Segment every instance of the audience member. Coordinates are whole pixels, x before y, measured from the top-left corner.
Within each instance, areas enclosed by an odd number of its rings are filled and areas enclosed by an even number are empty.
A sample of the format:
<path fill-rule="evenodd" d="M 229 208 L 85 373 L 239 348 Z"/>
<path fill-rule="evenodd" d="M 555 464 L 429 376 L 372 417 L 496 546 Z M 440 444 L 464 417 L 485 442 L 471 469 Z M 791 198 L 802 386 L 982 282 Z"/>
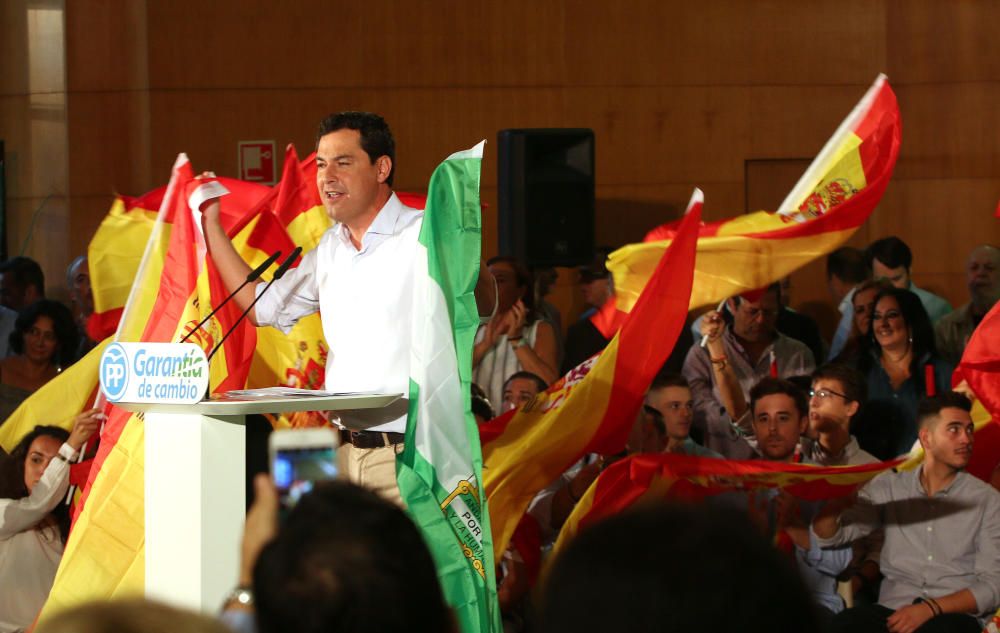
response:
<path fill-rule="evenodd" d="M 823 341 L 817 324 L 813 318 L 805 314 L 800 313 L 790 308 L 791 294 L 791 277 L 787 276 L 778 283 L 779 293 L 779 302 L 780 306 L 775 326 L 777 331 L 786 336 L 804 343 L 813 354 L 815 362 L 825 358 Z"/>
<path fill-rule="evenodd" d="M 278 500 L 276 490 L 266 474 L 255 478 L 256 499 L 247 516 L 237 588 L 224 607 L 223 620 L 239 631 L 318 633 L 408 633 L 415 630 L 439 633 L 457 633 L 456 623 L 443 597 L 432 558 L 419 531 L 402 509 L 367 490 L 342 481 L 321 482 L 294 506 L 278 527 Z"/>
<path fill-rule="evenodd" d="M 957 366 L 970 336 L 983 318 L 1000 298 L 1000 249 L 986 244 L 974 249 L 970 254 L 966 265 L 967 283 L 970 299 L 968 303 L 941 318 L 935 325 L 935 334 L 938 351 L 943 359 L 953 365 Z"/>
<path fill-rule="evenodd" d="M 665 452 L 686 454 L 703 457 L 722 458 L 720 454 L 696 443 L 690 436 L 693 421 L 694 403 L 691 390 L 685 378 L 677 374 L 666 374 L 655 378 L 646 395 L 643 408 L 644 415 L 656 428 L 660 436 L 664 438 L 661 450 Z"/>
<path fill-rule="evenodd" d="M 19 631 L 31 625 L 47 598 L 59 564 L 70 525 L 68 507 L 63 503 L 69 484 L 69 463 L 77 458 L 80 451 L 105 416 L 94 408 L 77 416 L 71 432 L 58 427 L 38 426 L 23 437 L 8 457 L 3 459 L 0 475 L 0 588 L 0 632 Z"/>
<path fill-rule="evenodd" d="M 813 353 L 803 344 L 776 331 L 775 322 L 778 312 L 778 290 L 775 284 L 763 290 L 731 298 L 726 302 L 733 321 L 729 327 L 718 312 L 708 312 L 702 322 L 702 334 L 708 339 L 704 348 L 697 344 L 691 347 L 685 360 L 683 372 L 691 387 L 695 404 L 694 424 L 704 430 L 705 446 L 731 459 L 747 459 L 753 455 L 753 450 L 743 437 L 752 434 L 751 415 L 747 404 L 750 388 L 762 378 L 773 374 L 782 377 L 812 373 L 815 367 Z"/>
<path fill-rule="evenodd" d="M 842 363 L 856 366 L 863 349 L 871 327 L 871 314 L 874 308 L 875 298 L 880 291 L 893 287 L 886 279 L 870 279 L 861 283 L 855 290 L 852 299 L 853 326 L 846 342 L 839 354 L 835 357 L 834 362 Z"/>
<path fill-rule="evenodd" d="M 67 269 L 67 285 L 78 331 L 80 342 L 75 355 L 75 359 L 81 358 L 95 346 L 95 342 L 91 340 L 87 331 L 87 321 L 94 310 L 93 298 L 90 280 L 87 255 L 82 255 L 75 258 Z"/>
<path fill-rule="evenodd" d="M 471 396 L 471 409 L 478 425 L 494 418 L 495 414 L 492 406 L 485 392 L 480 386 L 473 382 L 470 384 Z"/>
<path fill-rule="evenodd" d="M 860 284 L 869 279 L 871 274 L 866 261 L 864 251 L 851 247 L 842 247 L 832 252 L 827 258 L 826 267 L 828 290 L 841 315 L 831 343 L 828 359 L 834 359 L 841 353 L 851 336 L 854 323 L 853 298 Z"/>
<path fill-rule="evenodd" d="M 16 256 L 0 263 L 0 305 L 18 312 L 37 301 L 45 298 L 45 292 L 44 275 L 40 266 L 35 260 L 22 256 Z"/>
<path fill-rule="evenodd" d="M 73 360 L 77 344 L 76 332 L 70 311 L 61 303 L 43 299 L 26 308 L 18 315 L 13 332 L 10 337 L 10 348 L 14 355 L 0 360 L 0 425 L 4 422 L 25 399 L 55 376 Z"/>
<path fill-rule="evenodd" d="M 541 630 L 550 633 L 607 633 L 615 631 L 634 633 L 720 633 L 738 630 L 744 633 L 798 633 L 818 630 L 818 621 L 805 586 L 789 561 L 754 530 L 743 514 L 731 509 L 703 505 L 648 506 L 609 518 L 583 530 L 554 561 L 542 591 Z"/>
<path fill-rule="evenodd" d="M 772 489 L 749 495 L 748 505 L 751 517 L 779 546 L 793 552 L 802 578 L 825 615 L 837 613 L 844 608 L 844 601 L 837 592 L 838 577 L 850 564 L 852 557 L 851 547 L 822 550 L 809 530 L 809 524 L 818 509 L 816 504 L 802 501 L 783 491 Z M 804 393 L 789 381 L 768 377 L 761 380 L 750 392 L 754 433 L 760 453 L 764 459 L 776 462 L 804 462 L 799 440 L 808 425 L 808 407 Z"/>
<path fill-rule="evenodd" d="M 806 457 L 821 466 L 844 466 L 866 464 L 880 461 L 860 448 L 857 439 L 850 434 L 851 421 L 867 398 L 867 391 L 864 377 L 856 369 L 842 364 L 831 363 L 822 366 L 813 373 L 809 405 L 809 426 L 815 441 L 811 443 Z"/>
<path fill-rule="evenodd" d="M 600 310 L 614 294 L 612 277 L 605 264 L 609 249 L 599 249 L 590 265 L 578 267 L 579 285 L 585 308 L 578 321 L 570 325 L 567 331 L 564 354 L 559 373 L 564 375 L 578 365 L 605 348 L 609 340 L 593 320 L 601 318 Z"/>
<path fill-rule="evenodd" d="M 552 285 L 558 280 L 558 273 L 555 268 L 541 268 L 533 271 L 535 282 L 535 301 L 536 309 L 541 318 L 545 319 L 552 326 L 556 342 L 557 354 L 557 365 L 562 362 L 564 351 L 564 332 L 562 322 L 562 316 L 558 308 L 545 298 L 550 294 Z"/>
<path fill-rule="evenodd" d="M 136 598 L 109 601 L 91 602 L 61 611 L 43 622 L 35 629 L 36 633 L 231 633 L 227 627 L 217 620 L 201 614 L 183 610 L 157 602 Z"/>
<path fill-rule="evenodd" d="M 868 350 L 860 355 L 858 367 L 867 378 L 868 398 L 857 419 L 855 434 L 863 448 L 882 461 L 909 452 L 917 437 L 916 414 L 919 399 L 949 387 L 952 368 L 937 356 L 932 327 L 920 300 L 910 291 L 893 287 L 880 292 L 876 297 L 869 334 L 866 342 Z"/>
<path fill-rule="evenodd" d="M 504 384 L 503 391 L 502 412 L 504 412 L 521 407 L 547 388 L 545 381 L 532 372 L 520 371 L 510 376 Z"/>
<path fill-rule="evenodd" d="M 558 377 L 557 353 L 553 325 L 539 318 L 534 309 L 534 285 L 529 272 L 517 261 L 508 257 L 494 257 L 486 263 L 497 283 L 498 295 L 498 313 L 485 325 L 481 325 L 476 335 L 473 356 L 473 381 L 485 388 L 491 402 L 501 403 L 504 381 L 517 371 L 525 370 L 534 373 L 550 384 Z"/>
<path fill-rule="evenodd" d="M 919 414 L 920 442 L 926 453 L 922 465 L 910 471 L 884 473 L 861 489 L 854 504 L 829 503 L 815 518 L 812 529 L 822 547 L 841 546 L 867 534 L 881 526 L 885 531 L 881 562 L 883 580 L 877 604 L 849 608 L 833 620 L 833 630 L 854 633 L 897 631 L 924 633 L 979 633 L 986 619 L 1000 607 L 1000 492 L 965 472 L 973 451 L 974 428 L 970 415 L 971 403 L 961 394 L 946 392 L 921 403 Z"/>
<path fill-rule="evenodd" d="M 912 254 L 908 246 L 898 237 L 892 236 L 877 240 L 868 246 L 865 253 L 866 259 L 874 277 L 888 279 L 895 287 L 913 292 L 920 300 L 932 322 L 936 322 L 952 310 L 951 306 L 945 299 L 918 287 L 912 281 L 911 276 Z"/>

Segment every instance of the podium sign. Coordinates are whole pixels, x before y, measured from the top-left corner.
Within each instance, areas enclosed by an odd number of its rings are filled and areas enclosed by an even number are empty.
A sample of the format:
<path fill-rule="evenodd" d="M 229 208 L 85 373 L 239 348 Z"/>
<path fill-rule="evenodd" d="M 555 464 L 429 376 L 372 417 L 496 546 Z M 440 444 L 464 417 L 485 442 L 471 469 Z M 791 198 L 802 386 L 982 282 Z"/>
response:
<path fill-rule="evenodd" d="M 189 343 L 112 343 L 106 349 L 101 359 L 99 371 L 99 380 L 102 391 L 110 402 L 191 404 L 199 402 L 205 395 L 209 382 L 208 364 L 203 349 L 197 345 Z"/>

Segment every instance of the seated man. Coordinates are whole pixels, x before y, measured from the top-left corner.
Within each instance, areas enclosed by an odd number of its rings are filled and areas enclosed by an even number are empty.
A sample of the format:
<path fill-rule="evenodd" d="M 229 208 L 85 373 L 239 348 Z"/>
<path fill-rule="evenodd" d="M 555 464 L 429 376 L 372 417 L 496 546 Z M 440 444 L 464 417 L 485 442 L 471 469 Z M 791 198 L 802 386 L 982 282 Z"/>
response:
<path fill-rule="evenodd" d="M 694 441 L 690 436 L 690 432 L 693 420 L 693 402 L 691 390 L 684 376 L 675 373 L 656 377 L 646 395 L 643 407 L 644 416 L 654 427 L 661 438 L 664 452 L 685 454 L 704 457 L 721 458 L 720 454 L 704 447 Z"/>
<path fill-rule="evenodd" d="M 502 392 L 503 398 L 501 406 L 501 413 L 514 409 L 518 409 L 526 403 L 530 401 L 538 394 L 545 390 L 548 386 L 542 378 L 532 372 L 524 371 L 518 371 L 513 374 L 505 381 Z"/>
<path fill-rule="evenodd" d="M 856 633 L 884 631 L 978 633 L 1000 604 L 1000 493 L 964 471 L 972 455 L 974 429 L 970 414 L 971 404 L 965 397 L 952 391 L 922 402 L 918 411 L 919 440 L 926 454 L 922 466 L 909 471 L 884 473 L 861 488 L 854 504 L 830 503 L 813 521 L 812 529 L 822 547 L 839 547 L 884 526 L 885 533 L 880 566 L 884 576 L 877 604 L 860 606 L 845 611 L 833 620 L 833 631 Z"/>
<path fill-rule="evenodd" d="M 748 507 L 751 518 L 774 541 L 794 555 L 801 576 L 812 593 L 815 602 L 827 615 L 839 612 L 844 608 L 843 600 L 837 593 L 837 576 L 849 566 L 853 554 L 849 546 L 836 549 L 821 549 L 808 526 L 817 509 L 816 505 L 798 499 L 783 491 L 772 489 L 749 496 Z M 767 377 L 760 381 L 750 392 L 754 431 L 761 455 L 766 461 L 791 462 L 803 461 L 800 449 L 800 437 L 808 424 L 808 411 L 805 394 L 789 381 Z"/>
<path fill-rule="evenodd" d="M 932 322 L 935 323 L 952 310 L 951 305 L 943 298 L 914 285 L 911 278 L 912 253 L 908 246 L 899 237 L 891 236 L 875 241 L 866 248 L 866 258 L 874 278 L 886 278 L 896 287 L 909 290 L 918 296 Z"/>
<path fill-rule="evenodd" d="M 775 324 L 779 309 L 778 286 L 773 284 L 766 289 L 731 298 L 726 302 L 733 321 L 729 327 L 718 312 L 708 312 L 702 320 L 701 333 L 708 339 L 704 348 L 696 341 L 685 358 L 683 373 L 690 385 L 694 398 L 694 424 L 704 432 L 704 445 L 731 459 L 748 459 L 755 453 L 743 437 L 752 434 L 750 409 L 747 405 L 749 389 L 761 379 L 772 374 L 782 378 L 811 373 L 815 367 L 814 355 L 803 343 L 785 336 L 777 331 Z"/>
<path fill-rule="evenodd" d="M 850 434 L 850 422 L 866 398 L 867 387 L 863 376 L 856 370 L 846 365 L 831 363 L 821 367 L 813 374 L 809 405 L 809 425 L 815 438 L 806 455 L 812 461 L 823 466 L 842 466 L 872 463 L 879 461 L 875 457 L 861 449 L 855 437 Z"/>
<path fill-rule="evenodd" d="M 968 303 L 941 318 L 935 325 L 935 339 L 939 354 L 952 365 L 957 366 L 970 336 L 983 318 L 1000 298 L 1000 249 L 986 244 L 974 249 L 970 254 L 966 265 L 967 283 L 970 299 Z"/>

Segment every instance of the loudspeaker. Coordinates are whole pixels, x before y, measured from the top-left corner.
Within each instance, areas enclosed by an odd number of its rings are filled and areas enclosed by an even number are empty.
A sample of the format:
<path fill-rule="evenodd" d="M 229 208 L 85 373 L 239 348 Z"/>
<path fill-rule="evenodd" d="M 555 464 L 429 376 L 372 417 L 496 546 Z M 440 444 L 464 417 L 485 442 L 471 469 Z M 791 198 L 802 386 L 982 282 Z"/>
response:
<path fill-rule="evenodd" d="M 594 135 L 591 129 L 509 129 L 498 132 L 499 160 L 498 171 L 499 253 L 517 258 L 531 267 L 570 266 L 589 264 L 593 258 L 594 244 L 595 185 L 594 176 Z"/>

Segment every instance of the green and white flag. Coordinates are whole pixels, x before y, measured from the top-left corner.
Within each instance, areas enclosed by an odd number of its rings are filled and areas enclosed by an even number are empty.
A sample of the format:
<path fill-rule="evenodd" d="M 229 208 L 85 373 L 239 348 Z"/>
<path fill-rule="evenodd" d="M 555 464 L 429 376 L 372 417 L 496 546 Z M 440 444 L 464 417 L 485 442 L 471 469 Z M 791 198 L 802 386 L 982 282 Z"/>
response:
<path fill-rule="evenodd" d="M 481 221 L 479 189 L 484 141 L 471 149 L 453 154 L 436 168 L 431 178 L 414 267 L 414 298 L 411 351 L 409 407 L 404 450 L 397 459 L 397 480 L 408 511 L 421 530 L 432 553 L 446 600 L 454 609 L 463 633 L 501 632 L 496 590 L 491 529 L 482 487 L 482 458 L 478 431 L 471 410 L 470 387 L 474 338 L 479 321 L 474 292 L 479 272 L 481 245 Z"/>

